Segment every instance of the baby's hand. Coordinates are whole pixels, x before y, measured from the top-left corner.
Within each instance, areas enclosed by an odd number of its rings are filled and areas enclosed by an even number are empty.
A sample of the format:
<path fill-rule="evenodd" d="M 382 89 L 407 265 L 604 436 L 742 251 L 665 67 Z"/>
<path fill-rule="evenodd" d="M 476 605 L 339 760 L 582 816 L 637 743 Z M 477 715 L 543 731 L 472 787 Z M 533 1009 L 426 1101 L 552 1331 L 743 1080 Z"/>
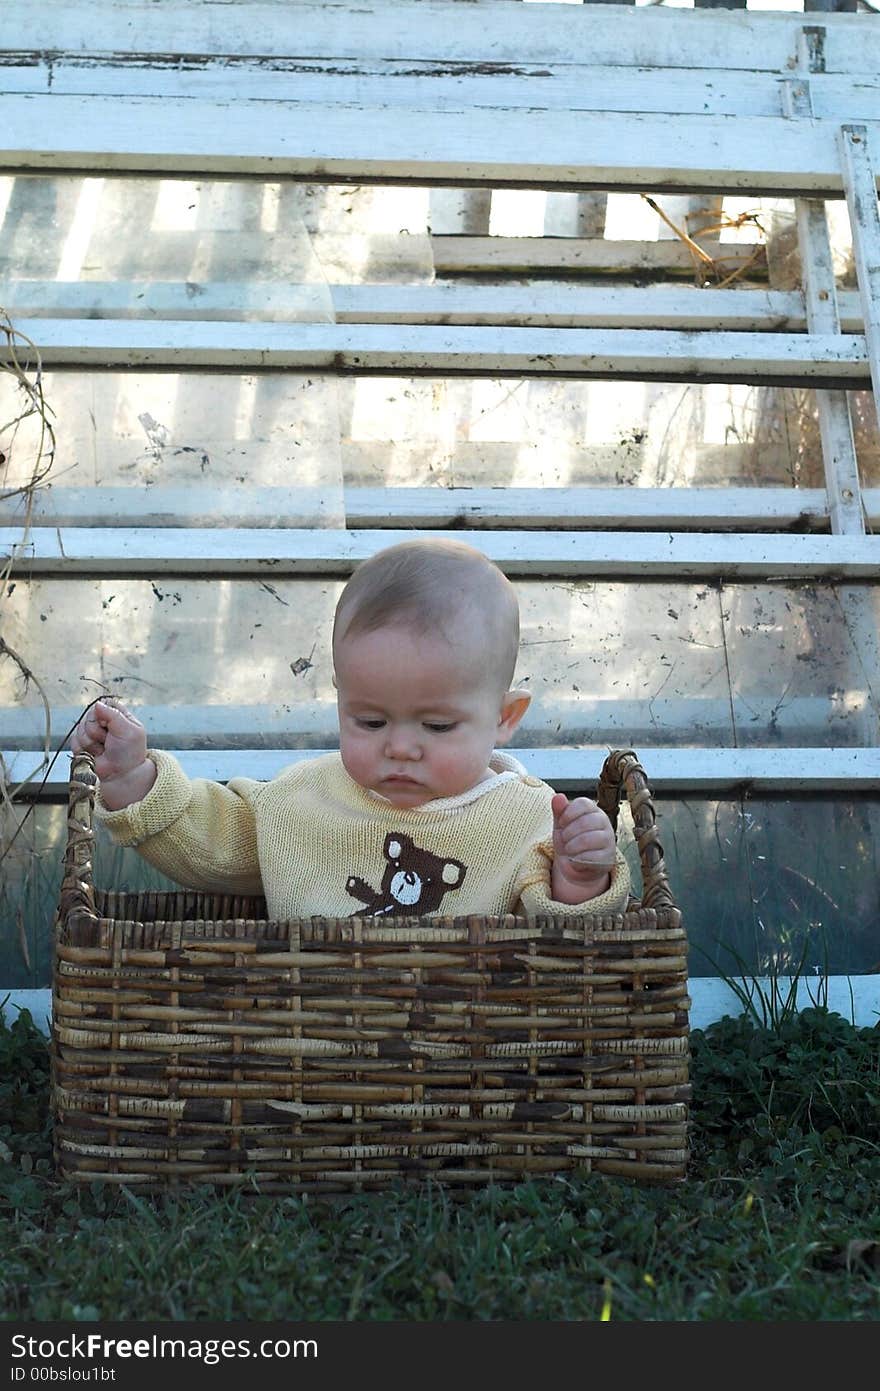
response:
<path fill-rule="evenodd" d="M 554 858 L 551 874 L 551 896 L 559 902 L 578 903 L 599 895 L 609 887 L 611 871 L 616 863 L 616 836 L 610 820 L 595 802 L 585 797 L 579 797 L 570 802 L 564 793 L 555 793 L 551 802 L 554 820 L 553 840 Z"/>
<path fill-rule="evenodd" d="M 142 723 L 116 702 L 109 699 L 98 701 L 84 713 L 71 735 L 70 746 L 74 753 L 86 752 L 93 757 L 105 804 L 112 809 L 119 809 L 143 798 L 155 780 L 156 772 L 155 764 L 148 760 L 146 730 Z"/>

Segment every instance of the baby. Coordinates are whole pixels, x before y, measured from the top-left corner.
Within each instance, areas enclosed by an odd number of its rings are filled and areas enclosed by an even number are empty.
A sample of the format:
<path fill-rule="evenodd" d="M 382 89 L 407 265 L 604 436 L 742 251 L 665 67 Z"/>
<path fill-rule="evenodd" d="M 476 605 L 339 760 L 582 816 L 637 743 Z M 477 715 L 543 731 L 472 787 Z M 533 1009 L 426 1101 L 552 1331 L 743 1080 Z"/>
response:
<path fill-rule="evenodd" d="M 72 750 L 92 754 L 100 783 L 97 816 L 120 844 L 130 846 L 174 881 L 199 890 L 265 895 L 271 920 L 302 916 L 614 913 L 625 910 L 630 890 L 629 871 L 608 818 L 591 799 L 558 793 L 497 747 L 509 742 L 529 706 L 530 694 L 512 685 L 520 635 L 516 591 L 499 568 L 466 543 L 445 539 L 404 541 L 360 563 L 340 596 L 334 619 L 332 649 L 339 721 L 339 751 L 298 762 L 266 783 L 241 777 L 224 784 L 187 777 L 172 754 L 148 749 L 144 725 L 116 702 L 99 701 L 82 717 L 71 738 Z"/>

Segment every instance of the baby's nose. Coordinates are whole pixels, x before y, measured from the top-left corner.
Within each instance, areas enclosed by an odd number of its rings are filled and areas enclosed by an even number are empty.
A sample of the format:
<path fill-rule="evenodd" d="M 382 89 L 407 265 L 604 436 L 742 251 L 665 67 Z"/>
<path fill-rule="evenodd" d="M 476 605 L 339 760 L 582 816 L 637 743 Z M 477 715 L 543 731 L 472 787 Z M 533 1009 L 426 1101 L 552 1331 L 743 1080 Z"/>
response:
<path fill-rule="evenodd" d="M 420 757 L 420 744 L 415 730 L 406 726 L 389 726 L 387 731 L 386 744 L 386 757 L 402 759 L 416 759 Z"/>

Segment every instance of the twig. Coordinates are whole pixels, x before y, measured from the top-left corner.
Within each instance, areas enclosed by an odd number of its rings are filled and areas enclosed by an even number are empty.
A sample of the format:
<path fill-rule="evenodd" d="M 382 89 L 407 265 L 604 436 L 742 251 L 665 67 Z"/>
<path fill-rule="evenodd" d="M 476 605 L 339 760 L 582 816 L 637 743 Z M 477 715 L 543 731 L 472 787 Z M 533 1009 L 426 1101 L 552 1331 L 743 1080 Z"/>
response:
<path fill-rule="evenodd" d="M 674 222 L 668 216 L 652 197 L 643 193 L 642 197 L 656 213 L 692 251 L 700 260 L 714 267 L 713 258 L 706 252 L 681 228 Z"/>

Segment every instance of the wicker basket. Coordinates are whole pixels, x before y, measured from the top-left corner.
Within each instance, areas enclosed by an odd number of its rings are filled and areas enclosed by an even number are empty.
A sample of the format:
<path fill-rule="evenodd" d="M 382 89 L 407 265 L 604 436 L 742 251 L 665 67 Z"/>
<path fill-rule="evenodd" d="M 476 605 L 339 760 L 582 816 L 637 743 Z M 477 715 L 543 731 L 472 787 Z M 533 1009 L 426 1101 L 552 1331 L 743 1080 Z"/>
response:
<path fill-rule="evenodd" d="M 615 752 L 604 762 L 597 799 L 615 823 L 620 797 L 629 798 L 641 861 L 643 894 L 624 914 L 557 919 L 552 917 L 317 918 L 267 922 L 264 900 L 197 893 L 95 891 L 92 880 L 95 773 L 89 756 L 72 757 L 68 841 L 58 917 L 53 993 L 52 1058 L 56 1161 L 60 1177 L 159 1189 L 185 1183 L 242 1184 L 264 1193 L 362 1191 L 427 1176 L 454 1185 L 516 1180 L 577 1169 L 668 1183 L 685 1177 L 689 1091 L 687 940 L 666 877 L 651 796 L 642 767 L 633 752 Z"/>

